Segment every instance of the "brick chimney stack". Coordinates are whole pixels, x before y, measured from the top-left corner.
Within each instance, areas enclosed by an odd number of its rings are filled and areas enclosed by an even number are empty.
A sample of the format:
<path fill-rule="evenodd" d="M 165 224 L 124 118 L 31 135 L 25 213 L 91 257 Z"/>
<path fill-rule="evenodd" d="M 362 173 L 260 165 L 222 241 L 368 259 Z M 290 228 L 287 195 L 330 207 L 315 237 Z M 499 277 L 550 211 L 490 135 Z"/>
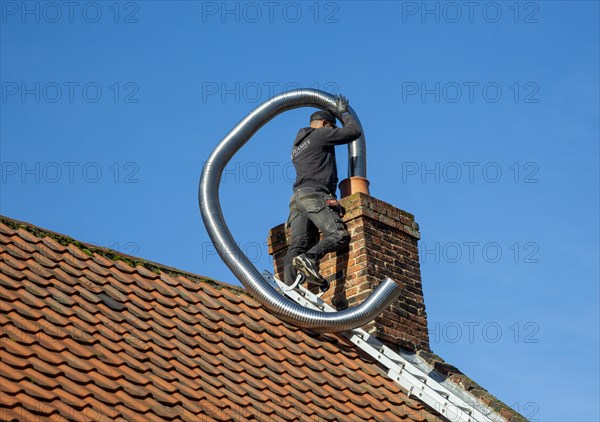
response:
<path fill-rule="evenodd" d="M 417 242 L 420 236 L 414 216 L 391 205 L 366 194 L 360 192 L 339 200 L 346 211 L 343 219 L 351 236 L 351 242 L 347 249 L 326 255 L 321 261 L 320 267 L 322 275 L 331 281 L 331 288 L 321 297 L 339 310 L 357 305 L 367 297 L 383 278 L 388 277 L 397 282 L 402 288 L 402 293 L 398 300 L 373 321 L 362 328 L 389 346 L 412 350 L 430 350 L 425 308 L 420 273 Z M 289 235 L 282 224 L 271 229 L 268 240 L 269 252 L 273 258 L 276 277 L 283 279 L 283 264 L 289 241 Z"/>

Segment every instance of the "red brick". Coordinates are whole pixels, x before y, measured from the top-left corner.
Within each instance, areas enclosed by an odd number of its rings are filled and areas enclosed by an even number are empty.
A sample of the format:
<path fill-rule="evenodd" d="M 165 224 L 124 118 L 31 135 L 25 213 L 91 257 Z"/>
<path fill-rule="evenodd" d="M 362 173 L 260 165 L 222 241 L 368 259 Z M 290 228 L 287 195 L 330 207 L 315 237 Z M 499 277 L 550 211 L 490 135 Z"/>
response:
<path fill-rule="evenodd" d="M 375 335 L 388 344 L 416 349 L 429 350 L 429 343 L 426 314 L 424 305 L 418 254 L 418 241 L 419 235 L 412 215 L 378 199 L 361 194 L 342 199 L 341 203 L 346 209 L 344 220 L 351 235 L 351 242 L 347 250 L 341 254 L 329 253 L 321 260 L 320 267 L 322 274 L 332 282 L 332 291 L 324 295 L 324 299 L 340 304 L 356 305 L 366 298 L 380 281 L 387 277 L 399 283 L 404 292 L 397 302 L 390 307 L 390 311 L 382 314 L 369 327 L 375 331 Z M 270 231 L 268 240 L 269 251 L 273 256 L 277 275 L 283 271 L 283 259 L 287 248 L 283 225 L 279 225 Z"/>

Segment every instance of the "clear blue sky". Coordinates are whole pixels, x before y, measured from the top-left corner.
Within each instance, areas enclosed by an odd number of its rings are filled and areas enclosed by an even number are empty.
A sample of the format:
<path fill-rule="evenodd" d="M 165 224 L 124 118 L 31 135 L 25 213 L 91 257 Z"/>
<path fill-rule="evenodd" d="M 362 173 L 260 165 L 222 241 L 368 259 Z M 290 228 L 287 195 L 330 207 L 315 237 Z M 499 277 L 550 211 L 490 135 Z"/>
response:
<path fill-rule="evenodd" d="M 298 87 L 313 87 L 348 96 L 365 129 L 372 195 L 414 214 L 421 228 L 422 275 L 433 350 L 529 419 L 543 421 L 599 421 L 599 7 L 597 1 L 467 2 L 162 2 L 158 1 L 53 3 L 1 1 L 1 213 L 69 236 L 230 283 L 239 284 L 214 252 L 198 212 L 197 187 L 202 164 L 219 140 L 245 115 L 272 95 Z M 312 110 L 298 109 L 275 118 L 235 156 L 224 177 L 221 190 L 222 208 L 233 234 L 259 269 L 271 267 L 265 244 L 268 229 L 285 220 L 294 171 L 289 166 L 290 143 Z M 340 147 L 338 158 L 341 175 L 346 173 L 346 151 Z"/>

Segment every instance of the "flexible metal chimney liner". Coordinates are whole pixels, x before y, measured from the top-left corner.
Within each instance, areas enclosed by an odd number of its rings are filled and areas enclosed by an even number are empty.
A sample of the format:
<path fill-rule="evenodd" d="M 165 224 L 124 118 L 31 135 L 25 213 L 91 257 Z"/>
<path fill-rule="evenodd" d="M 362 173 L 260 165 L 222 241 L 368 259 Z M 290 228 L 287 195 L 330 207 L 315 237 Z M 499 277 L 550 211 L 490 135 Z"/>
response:
<path fill-rule="evenodd" d="M 301 107 L 315 107 L 324 110 L 335 107 L 335 98 L 332 94 L 312 89 L 298 89 L 281 94 L 260 105 L 243 119 L 224 137 L 211 154 L 203 169 L 198 194 L 201 214 L 208 233 L 216 249 L 224 262 L 250 293 L 275 316 L 293 325 L 318 332 L 333 332 L 346 331 L 363 325 L 372 320 L 393 302 L 401 293 L 400 287 L 393 281 L 387 278 L 358 306 L 337 312 L 320 312 L 303 307 L 280 294 L 266 281 L 237 245 L 224 219 L 219 199 L 219 186 L 223 170 L 234 155 L 260 128 L 276 116 L 288 110 Z M 366 156 L 364 136 L 349 144 L 349 176 L 366 177 Z M 360 125 L 357 115 L 350 107 L 349 111 Z"/>

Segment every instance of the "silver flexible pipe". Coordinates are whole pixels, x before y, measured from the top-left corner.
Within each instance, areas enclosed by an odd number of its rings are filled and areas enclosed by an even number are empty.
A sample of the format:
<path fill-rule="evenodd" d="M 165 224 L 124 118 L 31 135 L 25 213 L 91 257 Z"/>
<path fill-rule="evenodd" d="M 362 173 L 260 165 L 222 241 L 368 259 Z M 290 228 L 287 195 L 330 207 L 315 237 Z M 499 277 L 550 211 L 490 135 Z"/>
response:
<path fill-rule="evenodd" d="M 312 89 L 298 89 L 281 94 L 260 105 L 237 124 L 221 141 L 213 151 L 204 166 L 200 180 L 198 196 L 201 214 L 208 233 L 216 249 L 224 262 L 250 293 L 273 314 L 282 320 L 296 326 L 318 332 L 331 332 L 346 331 L 364 325 L 372 320 L 392 303 L 401 293 L 400 287 L 393 281 L 387 278 L 358 306 L 337 312 L 320 312 L 303 307 L 277 292 L 262 276 L 237 245 L 224 219 L 219 199 L 219 186 L 223 170 L 234 155 L 260 128 L 276 116 L 288 110 L 301 107 L 315 107 L 324 110 L 335 107 L 335 98 L 332 94 Z M 366 156 L 364 135 L 349 146 L 349 176 L 366 177 Z M 360 125 L 358 117 L 350 107 L 349 111 Z"/>

